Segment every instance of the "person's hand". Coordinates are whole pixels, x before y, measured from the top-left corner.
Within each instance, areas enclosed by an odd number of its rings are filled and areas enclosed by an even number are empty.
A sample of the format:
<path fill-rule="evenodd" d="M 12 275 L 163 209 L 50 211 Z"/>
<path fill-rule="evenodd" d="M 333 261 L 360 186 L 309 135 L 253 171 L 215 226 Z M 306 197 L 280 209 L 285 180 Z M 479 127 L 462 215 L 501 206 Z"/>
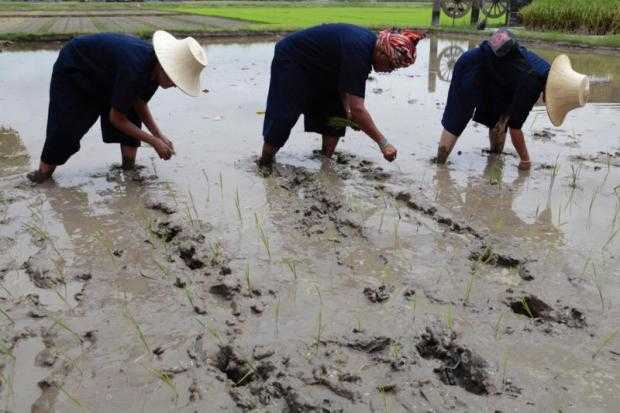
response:
<path fill-rule="evenodd" d="M 174 152 L 172 148 L 163 140 L 159 138 L 156 138 L 152 145 L 158 154 L 160 158 L 165 160 L 169 160 Z"/>
<path fill-rule="evenodd" d="M 391 162 L 395 160 L 397 156 L 397 150 L 393 145 L 389 144 L 382 148 L 382 152 L 384 157 L 387 161 Z"/>
<path fill-rule="evenodd" d="M 526 171 L 530 170 L 532 164 L 530 160 L 521 160 L 518 166 L 518 169 L 522 171 Z"/>
<path fill-rule="evenodd" d="M 175 151 L 173 143 L 167 137 L 163 135 L 161 135 L 157 137 L 165 142 L 171 149 L 172 150 L 172 154 L 175 154 Z"/>

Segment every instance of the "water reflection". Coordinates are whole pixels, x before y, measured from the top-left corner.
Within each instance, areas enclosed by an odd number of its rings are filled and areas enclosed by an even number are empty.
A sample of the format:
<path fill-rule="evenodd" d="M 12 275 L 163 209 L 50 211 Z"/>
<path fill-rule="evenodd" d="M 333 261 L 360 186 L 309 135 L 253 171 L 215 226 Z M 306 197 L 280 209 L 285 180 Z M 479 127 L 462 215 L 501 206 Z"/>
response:
<path fill-rule="evenodd" d="M 0 177 L 19 174 L 27 172 L 30 162 L 30 157 L 17 131 L 13 130 L 13 129 L 0 127 Z"/>
<path fill-rule="evenodd" d="M 448 167 L 436 168 L 434 179 L 437 192 L 437 200 L 442 205 L 458 211 L 465 219 L 477 221 L 498 235 L 504 235 L 516 238 L 543 241 L 553 244 L 563 244 L 563 233 L 553 224 L 550 199 L 542 210 L 537 210 L 531 222 L 518 215 L 515 211 L 514 204 L 523 191 L 528 179 L 528 173 L 521 171 L 517 177 L 511 182 L 504 182 L 504 169 L 505 165 L 503 157 L 489 156 L 481 176 L 469 175 L 466 183 L 462 188 L 453 177 Z"/>
<path fill-rule="evenodd" d="M 568 52 L 535 47 L 529 48 L 551 63 L 561 52 L 569 55 L 573 66 L 577 71 L 588 75 L 591 83 L 591 103 L 607 103 L 620 102 L 620 63 L 619 59 L 607 56 L 590 54 L 574 50 Z M 437 86 L 437 78 L 450 84 L 456 62 L 466 51 L 478 46 L 480 42 L 473 40 L 448 40 L 434 36 L 428 40 L 428 93 L 435 93 Z"/>

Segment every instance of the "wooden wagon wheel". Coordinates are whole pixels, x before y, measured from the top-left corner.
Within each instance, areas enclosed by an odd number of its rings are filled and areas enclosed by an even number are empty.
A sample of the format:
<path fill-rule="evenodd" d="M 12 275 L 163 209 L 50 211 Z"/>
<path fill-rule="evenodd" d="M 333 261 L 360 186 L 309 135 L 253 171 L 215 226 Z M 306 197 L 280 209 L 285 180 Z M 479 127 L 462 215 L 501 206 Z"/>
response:
<path fill-rule="evenodd" d="M 471 0 L 441 0 L 441 8 L 445 14 L 454 19 L 464 17 L 470 10 L 472 5 Z"/>
<path fill-rule="evenodd" d="M 438 56 L 439 62 L 439 70 L 438 77 L 442 80 L 447 82 L 451 81 L 454 68 L 457 61 L 465 52 L 465 50 L 459 46 L 455 45 L 450 45 L 442 50 Z"/>
<path fill-rule="evenodd" d="M 488 18 L 498 18 L 504 15 L 508 12 L 509 8 L 509 0 L 483 0 L 482 7 L 482 13 Z"/>

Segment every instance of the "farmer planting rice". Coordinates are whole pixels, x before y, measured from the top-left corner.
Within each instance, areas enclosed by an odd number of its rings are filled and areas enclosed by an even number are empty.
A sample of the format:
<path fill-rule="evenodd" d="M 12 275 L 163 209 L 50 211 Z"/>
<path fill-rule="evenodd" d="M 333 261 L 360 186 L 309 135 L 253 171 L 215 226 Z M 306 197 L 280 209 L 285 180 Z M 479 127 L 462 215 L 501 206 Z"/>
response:
<path fill-rule="evenodd" d="M 437 163 L 445 163 L 457 140 L 471 119 L 489 128 L 490 152 L 499 154 L 503 151 L 508 127 L 512 142 L 520 158 L 519 169 L 524 170 L 530 169 L 531 163 L 522 128 L 531 110 L 543 92 L 551 122 L 556 126 L 560 126 L 568 112 L 577 107 L 584 106 L 589 96 L 589 83 L 587 77 L 572 70 L 569 59 L 564 55 L 558 56 L 551 66 L 546 61 L 520 45 L 508 30 L 500 29 L 478 47 L 467 52 L 460 57 L 455 66 L 442 121 L 443 129 L 437 153 Z"/>
<path fill-rule="evenodd" d="M 263 130 L 264 143 L 259 165 L 270 165 L 279 149 L 285 144 L 299 116 L 303 113 L 305 131 L 320 133 L 322 137 L 322 152 L 324 156 L 332 157 L 340 137 L 344 136 L 346 125 L 330 123 L 333 118 L 348 119 L 377 143 L 385 159 L 392 162 L 396 157 L 397 150 L 378 129 L 364 104 L 366 82 L 370 71 L 387 72 L 412 65 L 416 59 L 416 45 L 424 36 L 422 32 L 390 30 L 381 31 L 378 35 L 367 29 L 347 24 L 325 24 L 294 33 L 277 43 L 271 69 L 271 78 Z"/>
<path fill-rule="evenodd" d="M 197 41 L 192 38 L 177 40 L 167 32 L 159 31 L 153 35 L 153 45 L 134 37 L 118 34 L 99 34 L 74 38 L 63 47 L 54 66 L 52 74 L 46 138 L 38 170 L 28 173 L 29 180 L 39 183 L 50 178 L 57 166 L 65 164 L 70 157 L 80 149 L 80 140 L 100 117 L 103 142 L 120 144 L 123 169 L 133 169 L 138 148 L 143 141 L 154 147 L 161 159 L 168 160 L 174 153 L 173 143 L 161 132 L 150 111 L 148 102 L 159 87 L 164 88 L 177 87 L 190 96 L 198 96 L 200 92 L 200 73 L 207 63 L 206 55 Z M 151 133 L 141 130 L 142 122 Z"/>

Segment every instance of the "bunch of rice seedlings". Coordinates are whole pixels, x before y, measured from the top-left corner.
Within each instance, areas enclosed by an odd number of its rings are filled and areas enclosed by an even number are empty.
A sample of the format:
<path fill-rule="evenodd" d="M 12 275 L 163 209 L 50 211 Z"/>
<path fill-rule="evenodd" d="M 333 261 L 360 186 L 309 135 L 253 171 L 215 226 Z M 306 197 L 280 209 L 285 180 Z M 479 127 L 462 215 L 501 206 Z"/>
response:
<path fill-rule="evenodd" d="M 253 289 L 252 287 L 251 280 L 250 267 L 249 263 L 246 263 L 246 267 L 244 272 L 244 276 L 246 283 L 246 284 L 248 291 L 249 294 L 252 294 Z"/>
<path fill-rule="evenodd" d="M 526 311 L 528 314 L 530 318 L 534 318 L 534 316 L 530 309 L 525 296 L 523 298 L 522 296 L 521 302 L 523 307 Z"/>
<path fill-rule="evenodd" d="M 620 33 L 620 0 L 536 0 L 520 11 L 526 27 L 530 29 L 592 34 L 600 35 Z"/>
<path fill-rule="evenodd" d="M 498 318 L 497 322 L 496 322 L 494 330 L 495 330 L 495 339 L 498 340 L 499 340 L 500 334 L 500 329 L 502 321 L 506 313 L 507 312 L 502 312 Z"/>
<path fill-rule="evenodd" d="M 346 118 L 338 117 L 332 117 L 327 120 L 327 125 L 333 128 L 344 128 L 349 127 L 355 130 L 360 130 L 360 128 L 358 124 Z"/>

